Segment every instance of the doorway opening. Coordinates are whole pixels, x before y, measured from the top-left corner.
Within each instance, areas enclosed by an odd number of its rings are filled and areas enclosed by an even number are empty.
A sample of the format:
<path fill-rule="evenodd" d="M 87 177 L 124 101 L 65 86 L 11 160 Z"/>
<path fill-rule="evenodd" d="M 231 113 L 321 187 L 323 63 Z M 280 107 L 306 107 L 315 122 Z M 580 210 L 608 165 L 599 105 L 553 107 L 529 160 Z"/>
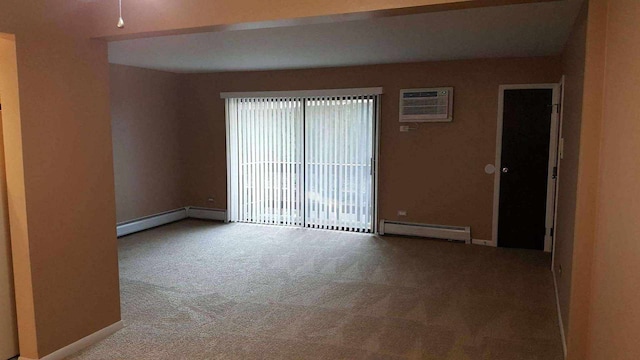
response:
<path fill-rule="evenodd" d="M 375 232 L 375 189 L 376 127 L 378 94 L 370 91 L 344 95 L 343 90 L 330 95 L 325 94 L 284 97 L 266 93 L 261 97 L 249 94 L 235 94 L 227 97 L 228 197 L 229 221 L 307 227 L 311 228 L 363 232 Z"/>
<path fill-rule="evenodd" d="M 558 152 L 560 112 L 560 84 L 533 84 L 529 85 L 500 85 L 497 141 L 493 223 L 493 241 L 497 246 L 505 247 L 533 249 L 551 252 L 553 243 L 558 161 Z"/>

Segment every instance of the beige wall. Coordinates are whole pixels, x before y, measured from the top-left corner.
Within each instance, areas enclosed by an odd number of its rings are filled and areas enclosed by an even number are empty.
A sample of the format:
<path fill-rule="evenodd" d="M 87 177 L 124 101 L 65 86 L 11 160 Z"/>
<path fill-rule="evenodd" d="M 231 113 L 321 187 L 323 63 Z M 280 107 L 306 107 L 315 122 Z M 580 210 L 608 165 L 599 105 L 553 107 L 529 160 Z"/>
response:
<path fill-rule="evenodd" d="M 9 87 L 10 105 L 3 115 L 7 169 L 7 179 L 21 352 L 25 357 L 38 358 L 93 332 L 119 319 L 119 311 L 115 232 L 115 208 L 108 94 L 108 69 L 105 43 L 89 40 L 89 34 L 116 36 L 144 32 L 184 30 L 246 22 L 359 13 L 369 14 L 379 10 L 436 4 L 447 0 L 345 1 L 306 1 L 283 0 L 277 3 L 260 1 L 192 1 L 188 3 L 163 0 L 124 3 L 128 25 L 124 32 L 113 28 L 116 2 L 72 2 L 65 0 L 5 0 L 0 3 L 0 32 L 17 33 L 18 77 L 1 85 L 5 90 Z M 635 212 L 635 167 L 627 158 L 635 148 L 634 108 L 637 90 L 631 83 L 637 65 L 622 60 L 637 57 L 636 16 L 637 5 L 631 0 L 611 0 L 610 46 L 607 50 L 607 93 L 604 104 L 607 116 L 601 133 L 607 0 L 588 0 L 583 100 L 578 165 L 569 324 L 569 357 L 573 359 L 601 359 L 634 356 L 637 350 L 627 336 L 637 333 L 637 310 L 634 303 L 635 243 L 631 241 L 636 218 L 628 219 Z M 598 196 L 600 139 L 605 169 L 627 168 L 615 179 L 602 177 Z M 223 136 L 216 124 L 208 123 L 202 128 Z M 391 141 L 398 141 L 400 133 L 387 134 L 387 149 Z M 202 170 L 207 174 L 216 172 L 209 161 Z M 478 155 L 470 165 L 485 163 L 484 155 Z M 430 139 L 430 132 L 405 134 Z M 388 165 L 388 169 L 410 167 L 405 163 Z M 396 186 L 391 175 L 386 175 L 386 186 Z M 394 212 L 395 204 L 383 201 L 382 205 Z M 478 72 L 462 82 L 483 78 Z M 207 150 L 202 139 L 193 148 Z M 409 140 L 402 143 L 424 146 L 418 140 Z M 203 102 L 217 96 L 199 94 Z M 328 87 L 336 87 L 327 80 L 317 79 Z M 623 84 L 618 93 L 613 78 Z M 630 210 L 628 214 L 613 213 L 618 209 Z M 472 118 L 480 120 L 485 116 L 483 111 Z M 362 81 L 346 73 L 346 79 Z M 478 188 L 485 186 L 484 180 L 478 180 Z M 201 201 L 202 194 L 191 194 Z"/>
<path fill-rule="evenodd" d="M 616 359 L 621 360 L 639 359 L 640 355 L 640 300 L 640 133 L 640 3 L 636 0 L 609 0 L 608 11 L 604 102 L 600 159 L 601 168 L 599 177 L 597 234 L 594 254 L 589 333 L 589 359 L 598 360 Z"/>
<path fill-rule="evenodd" d="M 559 301 L 565 334 L 568 334 L 573 254 L 574 231 L 576 207 L 576 194 L 578 178 L 578 168 L 580 145 L 580 129 L 581 131 L 584 80 L 586 28 L 588 9 L 586 2 L 577 19 L 563 53 L 563 72 L 565 76 L 562 134 L 564 141 L 564 153 L 560 164 L 557 218 L 554 263 L 554 268 L 558 289 Z"/>
<path fill-rule="evenodd" d="M 17 38 L 19 65 L 21 116 L 24 162 L 24 173 L 34 300 L 36 320 L 37 346 L 39 356 L 46 354 L 120 320 L 119 287 L 115 230 L 114 180 L 108 95 L 108 64 L 106 60 L 106 44 L 65 34 L 59 42 L 55 37 L 59 31 L 45 28 L 42 33 L 27 34 Z M 66 23 L 71 14 L 62 14 Z M 76 29 L 73 33 L 82 34 L 83 29 Z"/>
<path fill-rule="evenodd" d="M 186 206 L 184 177 L 184 146 L 181 135 L 184 124 L 179 108 L 178 75 L 170 73 L 117 65 L 111 65 L 110 69 L 112 134 L 114 151 L 115 184 L 117 221 L 121 222 Z"/>
<path fill-rule="evenodd" d="M 11 249 L 9 231 L 9 223 L 7 201 L 4 150 L 0 145 L 0 359 L 9 359 L 19 353 L 18 347 L 17 326 L 15 307 L 15 295 L 13 283 L 13 276 L 11 256 Z M 2 141 L 2 128 L 0 125 L 0 142 Z M 0 124 L 2 123 L 2 111 L 0 111 Z M 1 93 L 0 95 L 0 105 L 1 103 Z"/>
<path fill-rule="evenodd" d="M 599 169 L 599 155 L 601 134 L 604 66 L 605 60 L 604 52 L 606 39 L 606 16 L 607 0 L 589 0 L 586 27 L 583 96 L 582 94 L 582 116 L 581 120 L 575 219 L 571 279 L 571 285 L 568 333 L 567 337 L 568 355 L 569 359 L 587 359 L 589 324 L 591 284 L 597 214 L 597 200 Z"/>
<path fill-rule="evenodd" d="M 92 35 L 104 36 L 123 35 L 142 36 L 151 31 L 169 32 L 247 22 L 334 15 L 334 20 L 346 13 L 368 16 L 374 11 L 416 6 L 425 11 L 443 8 L 427 6 L 457 2 L 457 0 L 331 1 L 327 2 L 286 0 L 277 3 L 258 1 L 217 1 L 199 0 L 186 3 L 164 0 L 125 2 L 126 30 L 115 30 L 116 2 L 101 1 L 35 0 L 2 0 L 0 4 L 0 33 L 16 34 L 15 55 L 10 57 L 11 82 L 0 85 L 6 91 L 7 109 L 3 110 L 8 197 L 21 356 L 28 358 L 39 358 L 120 320 L 117 250 L 115 231 L 116 218 L 111 127 L 109 115 L 109 72 L 106 43 L 92 39 Z M 462 1 L 471 6 L 510 2 L 519 0 Z"/>
<path fill-rule="evenodd" d="M 85 37 L 94 22 L 89 3 L 62 0 L 32 1 L 5 0 L 0 3 L 0 32 L 15 34 L 15 42 L 2 38 L 13 45 L 16 53 L 9 56 L 3 51 L 2 76 L 4 149 L 6 157 L 8 198 L 19 332 L 20 353 L 23 357 L 37 359 L 120 320 L 113 171 L 109 106 L 107 44 Z"/>
<path fill-rule="evenodd" d="M 561 179 L 565 187 L 574 185 L 565 181 L 577 173 L 575 201 L 565 191 L 564 208 L 559 214 L 559 227 L 564 226 L 563 236 L 558 238 L 556 258 L 556 276 L 558 280 L 560 301 L 567 330 L 568 359 L 637 359 L 640 353 L 637 336 L 640 329 L 639 280 L 640 246 L 637 241 L 639 204 L 638 185 L 640 170 L 637 159 L 640 151 L 640 111 L 636 101 L 640 96 L 640 66 L 637 61 L 640 56 L 640 27 L 637 20 L 640 16 L 640 3 L 632 0 L 588 0 L 574 28 L 574 32 L 564 55 L 564 70 L 567 76 L 568 92 L 565 107 L 565 136 L 573 136 L 579 132 L 579 144 L 568 142 L 567 158 L 563 163 Z M 563 275 L 558 274 L 559 265 L 563 265 Z M 573 228 L 569 222 L 572 215 L 574 219 Z M 578 157 L 573 156 L 577 145 Z"/>
<path fill-rule="evenodd" d="M 217 1 L 201 0 L 186 2 L 148 0 L 124 3 L 128 26 L 124 31 L 115 29 L 116 2 L 52 0 L 2 0 L 0 4 L 0 33 L 16 34 L 15 51 L 12 82 L 3 84 L 3 101 L 9 99 L 3 115 L 9 211 L 21 356 L 28 358 L 39 358 L 120 320 L 116 235 L 114 226 L 116 221 L 112 143 L 109 113 L 109 71 L 106 42 L 92 40 L 92 36 L 125 35 L 142 36 L 151 31 L 168 32 L 246 22 L 334 15 L 334 19 L 345 13 L 370 15 L 374 11 L 416 6 L 426 11 L 443 8 L 426 6 L 457 2 L 453 0 L 302 1 L 283 0 L 276 3 L 260 1 Z M 470 6 L 515 2 L 520 0 L 462 1 Z"/>
<path fill-rule="evenodd" d="M 21 354 L 27 357 L 38 358 L 112 323 L 119 319 L 117 264 L 114 225 L 116 221 L 108 95 L 108 68 L 105 43 L 89 39 L 89 35 L 118 36 L 143 32 L 169 32 L 247 22 L 345 14 L 369 14 L 381 10 L 451 2 L 446 0 L 346 1 L 303 1 L 283 0 L 279 3 L 256 1 L 193 1 L 188 4 L 165 0 L 126 3 L 128 24 L 126 30 L 118 31 L 113 26 L 116 2 L 70 2 L 66 0 L 5 0 L 0 3 L 0 32 L 16 33 L 17 66 L 20 75 L 1 85 L 10 105 L 3 112 L 8 193 Z M 629 241 L 633 228 L 629 223 L 620 223 L 612 213 L 617 208 L 636 210 L 622 194 L 633 194 L 634 186 L 628 179 L 636 169 L 630 166 L 619 179 L 602 178 L 599 208 L 603 218 L 597 221 L 600 127 L 602 111 L 607 1 L 589 0 L 586 40 L 582 120 L 580 136 L 573 252 L 569 342 L 569 356 L 574 359 L 587 359 L 587 349 L 597 358 L 633 355 L 634 348 L 622 332 L 635 329 L 634 304 L 629 305 L 627 314 L 611 313 L 607 303 L 626 305 L 633 295 L 626 282 L 634 269 L 633 242 Z M 610 40 L 616 38 L 607 54 L 609 63 L 622 66 L 620 71 L 608 66 L 605 109 L 612 112 L 626 110 L 634 101 L 621 102 L 614 95 L 635 99 L 634 85 L 625 85 L 618 95 L 608 81 L 634 73 L 635 65 L 615 60 L 632 58 L 637 40 L 634 36 L 635 4 L 631 1 L 611 0 Z M 610 117 L 606 118 L 602 142 L 602 157 L 614 169 L 627 161 L 614 140 L 620 135 L 625 149 L 635 149 L 631 141 L 634 129 L 629 121 L 635 114 L 630 108 L 609 128 Z M 593 349 L 588 343 L 590 333 L 603 339 L 592 339 Z M 217 131 L 216 125 L 207 124 L 203 129 Z M 206 149 L 201 139 L 194 149 Z M 467 81 L 483 77 L 474 72 Z M 395 211 L 394 203 L 381 204 Z M 394 176 L 386 175 L 387 187 Z M 591 263 L 596 258 L 592 281 Z M 615 265 L 619 260 L 625 266 L 618 269 Z M 401 135 L 395 132 L 387 141 Z M 528 76 L 528 69 L 517 76 Z"/>
<path fill-rule="evenodd" d="M 380 168 L 380 218 L 439 224 L 472 226 L 473 238 L 491 240 L 493 196 L 493 176 L 484 173 L 484 165 L 495 162 L 496 126 L 499 84 L 542 83 L 557 82 L 561 76 L 559 58 L 531 58 L 527 59 L 504 59 L 436 62 L 286 71 L 240 72 L 183 75 L 182 89 L 185 123 L 188 133 L 186 164 L 188 173 L 188 199 L 190 205 L 212 206 L 206 199 L 213 194 L 215 200 L 214 207 L 226 208 L 225 106 L 218 93 L 225 91 L 291 90 L 382 86 L 385 92 L 381 101 Z M 454 119 L 453 123 L 419 124 L 418 129 L 407 133 L 399 132 L 398 112 L 399 90 L 403 88 L 432 87 L 455 86 Z M 409 216 L 401 218 L 397 217 L 397 210 L 406 210 Z"/>

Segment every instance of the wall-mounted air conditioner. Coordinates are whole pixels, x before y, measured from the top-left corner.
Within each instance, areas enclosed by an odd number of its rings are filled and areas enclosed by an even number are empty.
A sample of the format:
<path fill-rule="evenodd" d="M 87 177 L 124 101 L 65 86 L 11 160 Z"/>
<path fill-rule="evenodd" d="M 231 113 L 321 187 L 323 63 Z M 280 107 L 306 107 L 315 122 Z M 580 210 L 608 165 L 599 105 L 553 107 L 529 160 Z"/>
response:
<path fill-rule="evenodd" d="M 417 89 L 404 89 L 400 91 L 400 122 L 451 122 L 453 118 L 453 87 L 445 87 L 441 88 Z"/>

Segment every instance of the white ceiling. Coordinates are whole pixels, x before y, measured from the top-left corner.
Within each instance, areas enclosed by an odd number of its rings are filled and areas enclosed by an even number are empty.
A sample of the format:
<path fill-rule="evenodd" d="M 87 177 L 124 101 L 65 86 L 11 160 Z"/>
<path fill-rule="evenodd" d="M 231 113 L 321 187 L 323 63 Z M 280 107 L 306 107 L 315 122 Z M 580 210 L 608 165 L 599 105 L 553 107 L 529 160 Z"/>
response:
<path fill-rule="evenodd" d="M 541 56 L 557 54 L 561 52 L 583 0 L 559 0 L 561 1 L 440 12 L 332 23 L 249 30 L 224 31 L 109 42 L 109 59 L 111 63 L 178 72 L 195 72 L 307 68 L 422 61 L 499 57 Z"/>

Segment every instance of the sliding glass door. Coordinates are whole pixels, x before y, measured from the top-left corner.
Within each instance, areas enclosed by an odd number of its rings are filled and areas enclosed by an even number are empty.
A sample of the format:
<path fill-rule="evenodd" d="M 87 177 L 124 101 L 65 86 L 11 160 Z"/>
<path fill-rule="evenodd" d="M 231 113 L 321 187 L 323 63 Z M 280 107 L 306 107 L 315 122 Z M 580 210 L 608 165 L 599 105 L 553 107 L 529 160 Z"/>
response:
<path fill-rule="evenodd" d="M 374 97 L 335 97 L 333 98 L 314 98 L 305 100 L 305 225 L 316 228 L 361 231 L 370 231 L 373 227 L 373 192 L 374 116 Z"/>
<path fill-rule="evenodd" d="M 229 210 L 230 221 L 303 226 L 316 228 L 371 232 L 374 227 L 374 184 L 375 124 L 377 95 L 352 96 L 277 98 L 227 98 Z"/>

